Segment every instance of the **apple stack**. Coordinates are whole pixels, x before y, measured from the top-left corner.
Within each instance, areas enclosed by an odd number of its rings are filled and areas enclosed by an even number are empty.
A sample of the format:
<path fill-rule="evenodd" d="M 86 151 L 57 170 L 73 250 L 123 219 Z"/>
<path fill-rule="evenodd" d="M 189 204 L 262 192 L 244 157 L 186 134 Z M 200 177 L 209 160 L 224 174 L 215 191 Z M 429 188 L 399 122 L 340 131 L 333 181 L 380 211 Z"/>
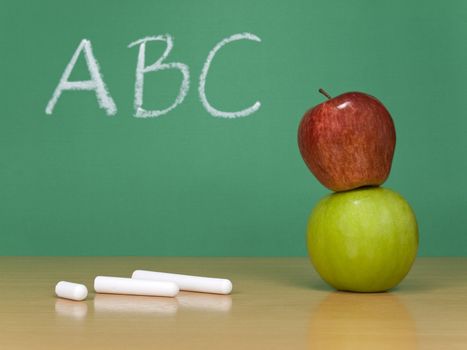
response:
<path fill-rule="evenodd" d="M 404 198 L 394 191 L 380 187 L 386 180 L 390 172 L 395 147 L 396 135 L 393 121 L 388 111 L 380 101 L 369 95 L 358 92 L 351 92 L 332 98 L 320 88 L 321 93 L 329 99 L 307 111 L 301 121 L 298 132 L 298 143 L 301 154 L 308 168 L 323 185 L 334 192 L 320 200 L 310 215 L 307 230 L 307 239 L 308 251 L 313 265 L 321 277 L 329 284 L 338 290 L 360 292 L 379 292 L 393 288 L 407 275 L 415 259 L 418 246 L 418 229 L 414 212 Z"/>

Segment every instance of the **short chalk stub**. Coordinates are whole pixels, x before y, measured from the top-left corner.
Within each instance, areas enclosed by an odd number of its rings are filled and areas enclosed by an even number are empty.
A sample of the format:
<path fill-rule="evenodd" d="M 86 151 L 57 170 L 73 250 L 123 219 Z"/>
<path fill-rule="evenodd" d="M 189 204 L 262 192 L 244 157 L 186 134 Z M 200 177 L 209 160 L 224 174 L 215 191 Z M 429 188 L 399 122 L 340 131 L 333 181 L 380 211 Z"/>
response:
<path fill-rule="evenodd" d="M 167 281 L 175 283 L 179 286 L 180 290 L 198 292 L 220 294 L 230 294 L 232 290 L 232 284 L 230 280 L 226 279 L 195 276 L 178 274 L 140 270 L 135 270 L 132 275 L 132 279 L 159 281 Z"/>
<path fill-rule="evenodd" d="M 179 287 L 174 282 L 166 282 L 142 280 L 137 280 L 129 278 L 102 276 L 97 276 L 94 281 L 94 288 L 97 293 L 122 294 L 129 295 L 157 296 L 172 297 L 176 296 L 179 291 Z"/>
<path fill-rule="evenodd" d="M 58 297 L 77 301 L 81 301 L 87 298 L 88 291 L 85 285 L 71 282 L 61 281 L 57 283 L 55 288 L 55 292 Z"/>

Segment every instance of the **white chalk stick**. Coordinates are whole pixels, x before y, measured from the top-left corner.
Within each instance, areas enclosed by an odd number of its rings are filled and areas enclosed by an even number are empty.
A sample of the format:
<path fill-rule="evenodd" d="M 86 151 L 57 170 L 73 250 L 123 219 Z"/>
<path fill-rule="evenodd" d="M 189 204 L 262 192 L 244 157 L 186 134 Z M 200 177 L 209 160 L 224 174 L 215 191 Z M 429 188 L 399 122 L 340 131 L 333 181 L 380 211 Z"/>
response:
<path fill-rule="evenodd" d="M 65 281 L 61 281 L 57 283 L 55 288 L 55 292 L 58 297 L 79 301 L 86 299 L 87 295 L 88 295 L 88 291 L 85 285 Z"/>
<path fill-rule="evenodd" d="M 128 278 L 101 276 L 96 276 L 94 283 L 94 288 L 97 293 L 126 294 L 135 295 L 158 296 L 162 296 L 173 297 L 179 293 L 179 287 L 174 282 L 167 282 L 139 280 Z"/>
<path fill-rule="evenodd" d="M 135 270 L 132 275 L 132 279 L 159 281 L 169 281 L 177 284 L 181 290 L 199 292 L 221 294 L 230 294 L 232 290 L 232 285 L 231 281 L 227 279 L 202 277 L 186 275 L 142 270 Z"/>

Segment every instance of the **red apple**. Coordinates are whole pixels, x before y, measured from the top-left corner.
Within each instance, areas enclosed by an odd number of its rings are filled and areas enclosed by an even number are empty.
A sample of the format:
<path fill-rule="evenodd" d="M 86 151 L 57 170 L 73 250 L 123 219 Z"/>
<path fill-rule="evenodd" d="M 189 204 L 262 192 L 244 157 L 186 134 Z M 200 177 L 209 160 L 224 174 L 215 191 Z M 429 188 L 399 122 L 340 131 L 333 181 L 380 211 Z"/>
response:
<path fill-rule="evenodd" d="M 343 191 L 365 186 L 383 184 L 387 178 L 391 168 L 396 138 L 394 124 L 389 112 L 381 102 L 372 96 L 359 92 L 351 92 L 332 98 L 324 91 L 319 89 L 329 99 L 307 111 L 301 121 L 298 131 L 298 143 L 301 154 L 309 169 L 323 185 L 334 191 Z"/>

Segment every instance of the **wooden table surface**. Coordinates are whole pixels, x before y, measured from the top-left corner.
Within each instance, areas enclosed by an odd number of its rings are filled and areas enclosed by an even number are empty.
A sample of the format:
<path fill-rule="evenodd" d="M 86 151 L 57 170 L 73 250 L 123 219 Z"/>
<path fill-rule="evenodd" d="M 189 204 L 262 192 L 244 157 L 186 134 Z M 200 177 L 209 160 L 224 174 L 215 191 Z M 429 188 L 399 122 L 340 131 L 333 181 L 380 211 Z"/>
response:
<path fill-rule="evenodd" d="M 187 258 L 129 257 L 0 257 L 0 349 L 113 349 L 360 349 L 467 349 L 467 258 L 418 258 L 411 272 L 398 288 L 386 293 L 362 294 L 337 292 L 326 286 L 319 278 L 306 258 Z M 232 280 L 235 291 L 229 296 L 182 292 L 175 298 L 147 297 L 94 294 L 92 284 L 95 275 L 130 276 L 133 269 L 145 269 L 228 278 Z M 88 300 L 79 303 L 54 297 L 54 286 L 59 279 L 86 283 L 90 292 Z"/>

